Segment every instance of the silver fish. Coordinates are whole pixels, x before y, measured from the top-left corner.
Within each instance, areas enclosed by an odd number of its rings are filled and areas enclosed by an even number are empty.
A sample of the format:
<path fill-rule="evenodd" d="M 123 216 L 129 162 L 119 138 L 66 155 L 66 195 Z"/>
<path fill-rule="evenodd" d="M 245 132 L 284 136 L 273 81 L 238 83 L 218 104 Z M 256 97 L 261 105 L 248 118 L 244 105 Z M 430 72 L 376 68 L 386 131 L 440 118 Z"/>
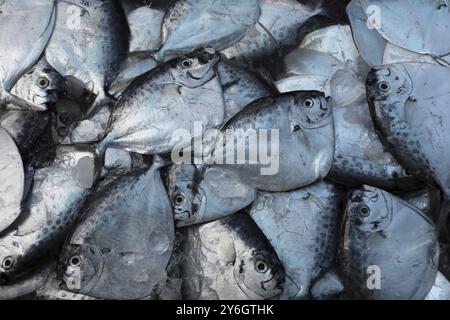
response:
<path fill-rule="evenodd" d="M 115 107 L 112 116 L 109 133 L 99 145 L 100 150 L 109 147 L 122 148 L 128 151 L 145 154 L 159 154 L 169 152 L 180 143 L 180 138 L 174 134 L 177 130 L 185 129 L 188 133 L 193 133 L 194 122 L 199 122 L 206 129 L 219 127 L 223 122 L 225 111 L 222 87 L 215 67 L 221 58 L 208 48 L 197 51 L 182 58 L 161 65 L 135 80 L 122 95 Z"/>
<path fill-rule="evenodd" d="M 156 54 L 155 57 L 158 61 L 167 61 L 174 58 L 182 56 L 200 47 L 213 47 L 215 50 L 220 51 L 230 46 L 238 41 L 245 36 L 249 29 L 255 25 L 260 15 L 260 8 L 257 0 L 216 0 L 212 1 L 208 0 L 177 0 L 167 9 L 162 26 L 162 33 L 163 45 Z"/>
<path fill-rule="evenodd" d="M 402 63 L 383 66 L 374 70 L 367 79 L 367 89 L 369 102 L 373 120 L 383 139 L 396 159 L 410 172 L 419 178 L 436 182 L 446 196 L 450 195 L 450 170 L 449 163 L 441 160 L 450 157 L 450 149 L 447 142 L 447 133 L 450 128 L 450 94 L 445 79 L 450 79 L 450 69 L 438 65 L 418 63 Z"/>
<path fill-rule="evenodd" d="M 0 127 L 0 211 L 0 232 L 4 230 L 14 222 L 21 212 L 21 206 L 24 193 L 25 174 L 22 159 L 18 149 L 14 141 L 5 129 Z"/>
<path fill-rule="evenodd" d="M 364 299 L 423 299 L 431 289 L 435 280 L 438 264 L 439 247 L 437 239 L 437 228 L 429 218 L 415 207 L 385 191 L 369 186 L 363 186 L 361 190 L 355 190 L 348 201 L 342 226 L 339 252 L 340 268 L 343 276 L 346 292 L 355 298 Z"/>
<path fill-rule="evenodd" d="M 87 1 L 79 0 L 67 0 L 65 1 L 57 1 L 58 14 L 54 31 L 45 51 L 45 55 L 49 63 L 63 76 L 72 76 L 80 80 L 92 89 L 93 93 L 97 96 L 91 110 L 102 104 L 111 104 L 111 98 L 108 93 L 109 87 L 120 65 L 121 61 L 125 59 L 128 52 L 129 40 L 129 31 L 126 19 L 121 7 L 114 1 L 91 0 Z"/>
<path fill-rule="evenodd" d="M 157 284 L 165 277 L 166 269 L 173 248 L 174 230 L 171 206 L 159 173 L 162 163 L 157 159 L 150 168 L 120 177 L 109 184 L 98 193 L 94 194 L 83 210 L 82 217 L 65 244 L 60 257 L 61 278 L 67 283 L 73 280 L 75 270 L 79 271 L 79 287 L 67 286 L 67 290 L 98 298 L 109 299 L 138 299 L 149 295 Z"/>
<path fill-rule="evenodd" d="M 172 202 L 174 217 L 177 227 L 181 227 L 189 225 L 202 223 L 222 218 L 232 214 L 248 206 L 256 197 L 256 190 L 240 182 L 239 178 L 230 173 L 219 168 L 207 168 L 204 172 L 193 165 L 184 164 L 172 166 L 168 172 L 168 190 L 169 196 Z"/>
<path fill-rule="evenodd" d="M 161 25 L 164 17 L 164 11 L 145 6 L 142 6 L 133 10 L 127 14 L 127 18 L 130 29 L 130 52 L 140 52 L 145 51 L 152 52 L 157 50 L 161 47 L 162 43 Z"/>
<path fill-rule="evenodd" d="M 96 170 L 94 153 L 89 150 L 83 150 L 72 147 L 59 147 L 56 151 L 56 157 L 50 165 L 39 168 L 35 172 L 32 189 L 23 206 L 23 211 L 17 220 L 6 230 L 0 235 L 0 276 L 6 283 L 26 272 L 38 262 L 47 259 L 49 254 L 56 249 L 63 240 L 78 214 L 81 206 L 95 178 Z"/>
<path fill-rule="evenodd" d="M 284 272 L 276 253 L 256 225 L 249 216 L 243 213 L 239 213 L 229 217 L 205 224 L 187 227 L 183 229 L 182 253 L 185 259 L 181 265 L 183 278 L 183 298 L 199 300 L 225 299 L 230 300 L 251 300 L 276 299 L 282 292 L 282 286 L 284 282 Z"/>
<path fill-rule="evenodd" d="M 450 8 L 447 0 L 439 1 L 419 0 L 415 2 L 413 6 L 406 2 L 399 0 L 392 0 L 388 1 L 378 0 L 360 0 L 363 9 L 369 17 L 374 20 L 373 27 L 388 41 L 411 51 L 424 54 L 430 54 L 434 56 L 441 56 L 450 54 L 450 41 L 447 40 L 450 32 Z"/>
<path fill-rule="evenodd" d="M 285 270 L 286 278 L 282 299 L 298 299 L 308 297 L 312 283 L 330 268 L 335 261 L 335 254 L 337 247 L 337 240 L 341 195 L 339 191 L 334 185 L 322 182 L 317 183 L 294 191 L 279 193 L 259 192 L 258 197 L 250 209 L 250 215 L 267 238 L 277 253 Z"/>
<path fill-rule="evenodd" d="M 233 173 L 245 184 L 251 187 L 267 191 L 287 191 L 307 185 L 319 180 L 327 175 L 330 169 L 334 152 L 334 127 L 331 107 L 321 92 L 297 91 L 255 101 L 232 118 L 222 128 L 223 135 L 219 136 L 212 154 L 213 165 Z M 259 136 L 262 141 L 262 133 L 267 135 L 267 141 L 257 143 L 253 140 Z M 248 152 L 259 148 L 259 153 L 255 155 Z M 232 163 L 227 163 L 228 159 L 233 159 Z M 226 157 L 225 162 L 223 158 L 224 152 Z M 263 159 L 270 156 L 270 159 Z"/>
<path fill-rule="evenodd" d="M 35 101 L 28 96 L 22 97 L 21 91 L 13 93 L 11 91 L 21 77 L 31 69 L 41 56 L 52 34 L 55 25 L 56 13 L 55 1 L 51 0 L 21 1 L 5 0 L 0 3 L 0 26 L 2 30 L 0 37 L 0 42 L 2 46 L 9 49 L 3 51 L 0 61 L 0 105 L 12 104 L 17 108 L 41 111 L 47 109 L 43 98 L 40 98 Z M 34 90 L 39 90 L 41 86 L 39 81 L 27 89 Z M 28 91 L 24 93 L 28 95 Z"/>

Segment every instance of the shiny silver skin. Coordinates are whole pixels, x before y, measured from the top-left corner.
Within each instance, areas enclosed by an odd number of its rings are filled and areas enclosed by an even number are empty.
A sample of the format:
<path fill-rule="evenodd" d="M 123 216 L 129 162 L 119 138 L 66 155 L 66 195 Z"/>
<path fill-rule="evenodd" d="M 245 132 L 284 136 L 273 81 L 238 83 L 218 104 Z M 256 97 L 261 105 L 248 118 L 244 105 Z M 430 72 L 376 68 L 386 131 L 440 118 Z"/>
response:
<path fill-rule="evenodd" d="M 425 300 L 450 300 L 450 283 L 444 275 L 440 272 L 438 272 L 436 278 L 435 282 L 433 286 L 430 291 L 425 298 Z"/>
<path fill-rule="evenodd" d="M 450 96 L 446 80 L 450 78 L 450 69 L 438 65 L 417 63 L 403 63 L 383 66 L 374 70 L 367 79 L 367 90 L 371 113 L 374 122 L 389 150 L 408 171 L 419 178 L 436 182 L 446 196 L 450 195 L 450 167 L 448 161 L 441 161 L 450 157 L 447 133 L 450 128 Z"/>
<path fill-rule="evenodd" d="M 224 123 L 250 103 L 261 98 L 273 95 L 275 90 L 257 75 L 243 67 L 238 66 L 236 63 L 222 59 L 217 66 L 217 71 L 222 86 L 225 105 L 225 114 Z"/>
<path fill-rule="evenodd" d="M 128 52 L 129 40 L 129 31 L 127 21 L 122 9 L 115 1 L 109 0 L 105 1 L 97 0 L 68 0 L 64 1 L 57 1 L 57 9 L 58 13 L 54 31 L 45 51 L 45 55 L 49 63 L 63 76 L 73 76 L 86 84 L 97 97 L 90 110 L 94 110 L 98 106 L 104 104 L 111 105 L 111 100 L 108 91 L 110 85 L 119 69 L 121 62 L 125 59 Z"/>
<path fill-rule="evenodd" d="M 47 281 L 55 267 L 55 262 L 49 262 L 43 264 L 36 269 L 29 273 L 18 279 L 12 283 L 4 285 L 5 284 L 0 285 L 0 300 L 11 300 L 19 298 L 33 293 L 45 285 Z"/>
<path fill-rule="evenodd" d="M 360 189 L 353 191 L 345 210 L 345 214 L 340 233 L 340 244 L 339 251 L 340 269 L 343 276 L 346 291 L 352 298 L 363 299 L 424 299 L 433 285 L 436 276 L 438 265 L 439 245 L 437 239 L 437 229 L 429 217 L 415 207 L 385 191 L 369 186 L 364 186 Z M 373 271 L 367 269 L 373 266 L 379 267 L 380 288 L 375 290 L 368 285 Z"/>
<path fill-rule="evenodd" d="M 174 214 L 174 218 L 177 227 L 180 227 L 207 222 L 225 217 L 247 207 L 256 197 L 256 190 L 242 183 L 239 178 L 232 174 L 219 168 L 210 168 L 203 170 L 192 165 L 184 164 L 172 166 L 168 172 L 168 193 L 171 200 Z"/>
<path fill-rule="evenodd" d="M 246 35 L 250 28 L 254 26 L 260 17 L 260 8 L 257 0 L 217 0 L 212 2 L 208 0 L 177 0 L 168 8 L 165 14 L 162 26 L 162 39 L 163 44 L 154 57 L 159 61 L 167 61 L 177 57 L 180 57 L 192 51 L 201 47 L 212 47 L 218 51 L 225 49 L 240 40 Z"/>
<path fill-rule="evenodd" d="M 449 4 L 446 0 L 440 1 L 418 0 L 412 5 L 404 1 L 398 0 L 360 0 L 363 10 L 370 13 L 370 7 L 376 7 L 379 12 L 379 17 L 377 23 L 375 23 L 376 30 L 388 41 L 406 49 L 419 53 L 440 56 L 446 55 L 450 53 L 450 41 L 447 40 L 450 32 L 450 8 Z"/>
<path fill-rule="evenodd" d="M 163 164 L 160 160 L 156 160 L 150 168 L 125 175 L 116 179 L 97 193 L 93 194 L 82 211 L 82 218 L 74 229 L 65 244 L 60 255 L 60 279 L 69 282 L 72 268 L 79 268 L 81 277 L 80 282 L 80 289 L 66 288 L 70 291 L 98 298 L 109 299 L 138 299 L 149 295 L 157 284 L 165 277 L 165 269 L 169 261 L 173 247 L 174 235 L 173 214 L 167 194 L 160 177 L 159 170 Z"/>
<path fill-rule="evenodd" d="M 186 227 L 181 230 L 184 237 L 182 241 L 182 251 L 184 258 L 181 263 L 183 285 L 182 292 L 183 299 L 206 300 L 224 299 L 233 300 L 252 300 L 275 299 L 282 293 L 282 286 L 284 282 L 284 273 L 280 262 L 275 251 L 250 217 L 243 213 L 237 213 L 232 216 L 204 224 Z"/>
<path fill-rule="evenodd" d="M 232 58 L 240 62 L 244 62 L 250 64 L 256 60 L 266 58 L 273 55 L 279 55 L 282 49 L 297 44 L 298 31 L 303 24 L 310 18 L 319 14 L 323 11 L 321 7 L 311 7 L 294 0 L 258 0 L 261 11 L 261 15 L 256 23 L 240 41 L 222 51 L 227 58 Z"/>
<path fill-rule="evenodd" d="M 174 135 L 175 130 L 184 129 L 193 134 L 193 126 L 195 121 L 200 122 L 207 129 L 220 127 L 224 118 L 225 106 L 221 84 L 216 71 L 216 65 L 220 58 L 213 50 L 207 48 L 196 51 L 182 58 L 161 65 L 151 71 L 136 79 L 121 96 L 114 109 L 111 120 L 109 133 L 99 145 L 99 149 L 103 151 L 105 147 L 115 147 L 142 154 L 160 154 L 170 152 L 179 143 L 180 138 Z"/>
<path fill-rule="evenodd" d="M 314 184 L 294 191 L 277 193 L 259 192 L 257 198 L 250 208 L 250 215 L 267 238 L 277 253 L 285 270 L 286 278 L 282 299 L 299 299 L 308 297 L 311 284 L 331 267 L 334 262 L 337 245 L 337 240 L 340 206 L 342 195 L 334 184 L 319 182 Z"/>
<path fill-rule="evenodd" d="M 157 50 L 161 47 L 162 43 L 161 25 L 164 17 L 164 11 L 147 6 L 142 6 L 127 13 L 127 19 L 130 29 L 130 52 L 138 52 L 147 51 L 152 52 Z"/>
<path fill-rule="evenodd" d="M 24 194 L 24 189 L 25 177 L 24 168 L 21 156 L 15 142 L 5 129 L 0 127 L 0 211 L 0 232 L 4 230 L 14 222 L 20 214 L 22 209 L 21 205 Z"/>
<path fill-rule="evenodd" d="M 32 188 L 23 206 L 22 212 L 18 219 L 6 230 L 0 235 L 0 276 L 6 283 L 26 272 L 40 261 L 47 259 L 51 253 L 59 247 L 78 215 L 81 207 L 88 193 L 89 188 L 93 185 L 96 173 L 96 160 L 93 150 L 85 149 L 78 149 L 74 147 L 58 147 L 55 158 L 49 165 L 38 168 L 35 172 Z"/>
<path fill-rule="evenodd" d="M 250 163 L 249 156 L 242 160 L 244 164 L 218 164 L 213 165 L 232 173 L 248 186 L 267 191 L 287 191 L 307 185 L 319 180 L 327 175 L 330 169 L 334 152 L 334 127 L 331 106 L 321 93 L 313 91 L 296 91 L 258 100 L 249 105 L 231 119 L 223 126 L 222 131 L 226 133 L 228 129 L 232 130 L 225 139 L 219 139 L 212 154 L 216 163 L 222 156 L 221 151 L 231 149 L 231 155 L 225 154 L 237 160 L 237 153 L 241 148 L 247 152 L 249 145 L 244 137 L 248 129 L 253 129 L 259 134 L 261 129 L 278 130 L 279 142 L 274 138 L 273 142 L 268 138 L 268 154 L 271 154 L 272 143 L 278 144 L 279 155 L 278 170 L 264 175 L 262 169 L 266 169 L 270 166 L 263 163 L 260 159 L 254 163 Z M 232 148 L 226 145 L 234 140 L 239 142 L 233 143 Z M 276 155 L 276 149 L 272 153 Z M 277 158 L 273 157 L 273 163 Z"/>
<path fill-rule="evenodd" d="M 22 76 L 28 72 L 40 58 L 52 34 L 55 23 L 56 15 L 55 0 L 18 1 L 10 0 L 5 0 L 0 3 L 1 16 L 0 25 L 1 30 L 0 41 L 1 46 L 8 49 L 3 50 L 0 62 L 0 105 L 12 104 L 17 108 L 31 110 L 42 111 L 47 109 L 46 101 L 42 98 L 38 98 L 35 102 L 33 93 L 30 98 L 29 92 L 39 91 L 39 87 L 37 83 L 27 84 L 28 88 L 22 88 L 16 92 L 10 92 Z"/>

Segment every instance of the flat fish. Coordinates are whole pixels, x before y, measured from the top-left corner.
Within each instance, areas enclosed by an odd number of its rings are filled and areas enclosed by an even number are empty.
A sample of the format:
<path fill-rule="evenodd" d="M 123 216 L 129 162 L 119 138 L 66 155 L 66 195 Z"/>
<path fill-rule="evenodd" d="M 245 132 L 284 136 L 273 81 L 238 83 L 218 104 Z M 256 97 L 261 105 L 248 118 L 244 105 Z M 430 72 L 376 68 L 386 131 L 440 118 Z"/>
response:
<path fill-rule="evenodd" d="M 135 80 L 121 96 L 114 109 L 110 125 L 110 131 L 99 145 L 99 149 L 103 150 L 107 147 L 121 148 L 128 151 L 144 154 L 161 154 L 171 152 L 174 147 L 181 143 L 180 138 L 174 133 L 182 131 L 192 134 L 192 138 L 198 138 L 193 130 L 196 122 L 201 125 L 204 129 L 217 128 L 222 124 L 225 113 L 225 105 L 223 95 L 223 91 L 217 71 L 217 63 L 221 58 L 209 49 L 202 49 L 179 59 L 161 65 Z"/>
<path fill-rule="evenodd" d="M 38 263 L 49 258 L 64 240 L 66 234 L 73 224 L 88 193 L 95 179 L 96 169 L 94 152 L 88 149 L 84 150 L 71 147 L 59 147 L 56 151 L 56 158 L 48 165 L 44 165 L 35 171 L 32 188 L 23 206 L 22 212 L 18 219 L 6 230 L 0 235 L 0 276 L 5 282 L 12 281 L 28 271 Z"/>
<path fill-rule="evenodd" d="M 362 5 L 360 0 L 352 0 L 347 7 L 347 15 L 350 22 L 352 32 L 354 40 L 360 54 L 367 64 L 371 67 L 381 65 L 384 52 L 387 42 L 377 31 L 374 27 L 372 23 L 368 23 L 376 16 L 369 20 L 366 10 Z M 372 9 L 370 11 L 371 16 L 375 13 Z M 403 20 L 400 24 L 404 24 Z"/>
<path fill-rule="evenodd" d="M 282 293 L 284 280 L 284 271 L 276 253 L 257 226 L 247 214 L 239 213 L 229 217 L 204 224 L 186 227 L 182 231 L 183 238 L 181 251 L 184 257 L 181 264 L 183 285 L 182 289 L 183 299 L 196 300 L 252 300 L 275 299 Z"/>
<path fill-rule="evenodd" d="M 328 270 L 335 262 L 335 254 L 337 247 L 337 236 L 339 227 L 340 205 L 342 195 L 334 184 L 318 182 L 314 184 L 294 191 L 277 193 L 259 192 L 256 200 L 251 206 L 250 215 L 267 238 L 277 253 L 284 267 L 286 278 L 282 299 L 299 299 L 308 297 L 312 283 Z"/>
<path fill-rule="evenodd" d="M 164 16 L 164 11 L 147 6 L 142 6 L 133 10 L 127 14 L 127 19 L 130 29 L 130 45 L 129 52 L 141 52 L 145 51 L 152 52 L 158 50 L 162 44 L 161 26 Z"/>
<path fill-rule="evenodd" d="M 208 168 L 204 170 L 200 169 L 193 165 L 185 164 L 171 166 L 168 172 L 168 193 L 171 200 L 174 214 L 174 218 L 177 227 L 180 227 L 212 221 L 225 217 L 241 210 L 248 206 L 256 197 L 256 190 L 242 183 L 239 178 L 230 173 L 219 168 Z"/>
<path fill-rule="evenodd" d="M 162 26 L 162 39 L 163 45 L 155 55 L 155 58 L 159 61 L 167 61 L 177 57 L 180 57 L 192 51 L 201 47 L 211 47 L 218 51 L 225 49 L 240 40 L 246 35 L 250 28 L 254 26 L 260 17 L 260 8 L 257 0 L 246 0 L 242 1 L 236 0 L 176 0 L 166 11 Z"/>
<path fill-rule="evenodd" d="M 289 191 L 310 184 L 323 178 L 327 175 L 330 169 L 334 152 L 334 128 L 332 111 L 329 103 L 320 92 L 297 91 L 257 100 L 245 108 L 226 123 L 221 130 L 222 134 L 218 138 L 210 159 L 214 166 L 232 173 L 248 186 L 266 191 Z"/>
<path fill-rule="evenodd" d="M 121 7 L 114 1 L 89 0 L 89 1 L 77 0 L 57 1 L 58 13 L 54 31 L 45 51 L 45 55 L 49 63 L 63 76 L 72 76 L 85 83 L 96 96 L 92 110 L 103 104 L 111 104 L 112 100 L 108 93 L 108 89 L 116 74 L 121 63 L 127 56 L 129 44 L 129 31 L 127 21 Z"/>
<path fill-rule="evenodd" d="M 389 150 L 408 171 L 421 179 L 437 183 L 446 196 L 450 195 L 450 162 L 441 160 L 450 157 L 450 149 L 447 142 L 447 133 L 450 128 L 450 93 L 445 79 L 450 79 L 450 69 L 438 65 L 421 63 L 402 63 L 388 65 L 377 68 L 368 76 L 367 85 L 368 99 L 373 120 Z"/>
<path fill-rule="evenodd" d="M 174 234 L 173 215 L 167 193 L 161 180 L 159 170 L 164 163 L 157 159 L 150 168 L 119 177 L 97 193 L 93 194 L 82 211 L 82 217 L 67 240 L 60 255 L 60 269 L 59 278 L 69 283 L 78 279 L 79 287 L 67 285 L 67 290 L 101 299 L 138 299 L 149 295 L 157 284 L 166 276 L 166 269 L 173 248 Z"/>
<path fill-rule="evenodd" d="M 14 222 L 20 214 L 22 209 L 21 205 L 24 194 L 24 189 L 25 177 L 24 168 L 21 156 L 15 142 L 5 129 L 0 127 L 0 200 L 0 232 L 4 230 Z"/>
<path fill-rule="evenodd" d="M 450 54 L 450 41 L 447 40 L 450 32 L 450 8 L 447 1 L 439 1 L 419 0 L 412 6 L 408 3 L 398 0 L 387 1 L 377 0 L 361 0 L 362 9 L 367 12 L 373 12 L 374 26 L 377 31 L 388 41 L 411 51 L 424 54 L 430 54 L 434 56 L 441 56 Z"/>
<path fill-rule="evenodd" d="M 27 100 L 11 92 L 12 89 L 20 78 L 32 68 L 34 64 L 38 61 L 48 43 L 54 29 L 56 16 L 56 8 L 54 0 L 21 1 L 5 0 L 0 3 L 0 26 L 2 30 L 0 37 L 0 42 L 2 46 L 9 49 L 3 51 L 0 61 L 0 105 L 14 104 L 16 108 L 41 111 L 46 110 L 46 106 L 38 102 Z"/>
<path fill-rule="evenodd" d="M 353 191 L 345 210 L 345 214 L 340 233 L 339 261 L 346 292 L 354 298 L 361 299 L 424 299 L 432 287 L 436 277 L 438 265 L 439 245 L 437 239 L 437 228 L 427 216 L 415 207 L 388 192 L 369 186 L 364 186 L 359 190 Z"/>

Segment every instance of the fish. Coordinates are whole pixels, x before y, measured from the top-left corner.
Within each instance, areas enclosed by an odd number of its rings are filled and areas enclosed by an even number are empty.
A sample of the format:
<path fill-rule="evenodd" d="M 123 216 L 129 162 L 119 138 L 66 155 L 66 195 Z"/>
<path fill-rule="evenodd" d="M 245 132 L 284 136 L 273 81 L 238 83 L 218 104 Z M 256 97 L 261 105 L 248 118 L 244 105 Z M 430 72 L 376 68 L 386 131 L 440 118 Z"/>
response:
<path fill-rule="evenodd" d="M 9 228 L 3 231 L 0 236 L 0 277 L 6 285 L 28 272 L 40 262 L 46 260 L 55 254 L 74 222 L 88 193 L 94 182 L 96 173 L 96 165 L 95 150 L 89 147 L 82 149 L 71 146 L 60 146 L 55 151 L 55 159 L 48 164 L 45 162 L 35 171 L 33 184 L 20 215 Z"/>
<path fill-rule="evenodd" d="M 172 165 L 167 174 L 167 182 L 169 198 L 171 199 L 175 222 L 177 227 L 182 227 L 190 225 L 203 223 L 219 219 L 235 213 L 243 209 L 253 202 L 256 197 L 256 190 L 242 183 L 239 178 L 219 168 L 208 168 L 204 169 L 196 167 L 195 165 L 183 164 L 179 165 Z"/>
<path fill-rule="evenodd" d="M 72 76 L 85 83 L 96 96 L 95 100 L 86 114 L 90 115 L 102 105 L 112 105 L 114 100 L 108 93 L 108 89 L 116 74 L 121 63 L 127 57 L 129 45 L 129 30 L 126 18 L 122 9 L 116 1 L 86 0 L 67 0 L 65 1 L 57 1 L 57 16 L 53 33 L 45 50 L 45 58 L 63 77 Z"/>
<path fill-rule="evenodd" d="M 440 57 L 417 53 L 400 47 L 388 42 L 386 45 L 383 56 L 382 65 L 397 63 L 408 62 L 419 62 L 424 63 L 439 64 L 448 67 L 450 64 L 450 54 L 445 56 Z"/>
<path fill-rule="evenodd" d="M 388 41 L 392 43 L 408 50 L 423 54 L 430 54 L 434 56 L 442 56 L 450 54 L 450 43 L 447 36 L 450 31 L 450 9 L 447 1 L 435 1 L 421 0 L 416 2 L 413 7 L 403 1 L 397 0 L 388 1 L 376 0 L 360 0 L 363 10 L 374 20 L 373 27 Z"/>
<path fill-rule="evenodd" d="M 28 75 L 26 81 L 21 81 L 27 85 L 21 88 L 18 93 L 26 95 L 24 96 L 11 92 L 14 87 L 22 76 L 26 74 L 38 61 L 41 57 L 49 41 L 54 29 L 56 17 L 56 5 L 54 0 L 39 0 L 31 2 L 5 0 L 0 3 L 1 18 L 0 21 L 0 26 L 2 30 L 0 37 L 1 46 L 9 49 L 3 51 L 0 61 L 0 105 L 4 107 L 6 105 L 13 105 L 17 108 L 29 110 L 42 111 L 48 110 L 45 104 L 45 98 L 35 97 L 34 94 L 40 92 L 42 86 L 39 79 L 37 83 L 26 83 L 31 78 Z M 31 97 L 28 94 L 33 93 Z M 33 98 L 37 98 L 35 102 Z"/>
<path fill-rule="evenodd" d="M 375 126 L 387 148 L 403 166 L 411 174 L 426 182 L 438 185 L 447 199 L 450 194 L 450 170 L 449 163 L 441 160 L 450 157 L 450 148 L 448 148 L 446 132 L 450 129 L 450 96 L 445 79 L 450 78 L 450 69 L 435 64 L 413 63 L 401 63 L 382 66 L 373 70 L 369 75 L 367 81 L 367 93 L 370 110 Z M 437 217 L 439 226 L 443 224 L 446 214 L 442 214 Z"/>
<path fill-rule="evenodd" d="M 24 196 L 25 175 L 23 161 L 17 146 L 12 138 L 5 129 L 0 127 L 0 201 L 0 232 L 4 231 L 7 228 L 17 219 L 21 212 L 22 208 L 22 200 Z"/>
<path fill-rule="evenodd" d="M 127 151 L 143 154 L 162 154 L 170 152 L 182 142 L 176 132 L 191 133 L 193 138 L 198 138 L 193 131 L 195 122 L 201 124 L 204 129 L 217 128 L 222 124 L 225 112 L 225 104 L 220 80 L 217 74 L 217 65 L 220 57 L 213 49 L 207 48 L 198 50 L 184 57 L 161 65 L 138 78 L 123 92 L 112 113 L 109 130 L 106 136 L 98 145 L 99 150 L 103 150 L 107 147 L 121 148 Z"/>
<path fill-rule="evenodd" d="M 433 218 L 440 209 L 441 201 L 441 195 L 440 191 L 436 188 L 430 187 L 425 187 L 427 188 L 417 190 L 415 191 L 411 191 L 399 194 L 399 197 L 411 204 L 429 216 Z"/>
<path fill-rule="evenodd" d="M 27 157 L 29 153 L 35 146 L 35 145 L 45 132 L 49 123 L 50 117 L 49 113 L 44 111 L 38 112 L 27 110 L 7 110 L 0 118 L 0 126 L 7 131 L 16 144 L 22 156 Z"/>
<path fill-rule="evenodd" d="M 182 282 L 182 298 L 190 300 L 252 300 L 277 299 L 283 290 L 284 276 L 284 271 L 277 255 L 267 240 L 249 216 L 243 212 L 228 217 L 208 223 L 186 227 L 181 230 L 183 238 L 181 252 L 184 256 L 181 266 Z"/>
<path fill-rule="evenodd" d="M 321 181 L 306 187 L 287 192 L 258 192 L 257 198 L 249 210 L 249 214 L 267 238 L 278 255 L 285 271 L 286 281 L 281 299 L 297 299 L 308 298 L 312 284 L 320 278 L 335 264 L 341 206 L 342 193 L 335 185 Z"/>
<path fill-rule="evenodd" d="M 234 44 L 244 37 L 247 33 L 257 22 L 261 13 L 259 4 L 257 0 L 246 0 L 242 1 L 234 0 L 216 0 L 212 2 L 207 0 L 178 0 L 173 2 L 166 11 L 162 25 L 162 46 L 155 55 L 156 60 L 164 62 L 176 58 L 183 56 L 201 47 L 212 47 L 218 52 Z"/>
<path fill-rule="evenodd" d="M 360 54 L 367 64 L 372 67 L 381 65 L 385 48 L 388 42 L 382 35 L 377 32 L 372 23 L 373 18 L 377 18 L 377 16 L 373 16 L 371 20 L 368 17 L 367 12 L 362 5 L 361 0 L 352 0 L 347 7 L 347 14 L 350 24 L 354 40 Z M 375 14 L 375 11 L 370 10 L 371 15 Z"/>
<path fill-rule="evenodd" d="M 433 285 L 437 274 L 439 249 L 438 238 L 438 229 L 431 219 L 422 212 L 405 201 L 385 191 L 366 185 L 353 191 L 347 203 L 340 232 L 339 253 L 340 268 L 346 292 L 353 298 L 360 299 L 424 299 Z"/>
<path fill-rule="evenodd" d="M 0 300 L 12 300 L 16 299 L 32 294 L 37 290 L 38 290 L 45 285 L 49 277 L 55 266 L 55 262 L 51 261 L 40 266 L 36 269 L 13 282 L 13 283 L 5 285 L 0 285 Z"/>
<path fill-rule="evenodd" d="M 66 285 L 66 290 L 101 299 L 138 299 L 149 295 L 157 284 L 166 276 L 166 268 L 172 252 L 174 236 L 173 214 L 168 196 L 160 177 L 159 170 L 165 163 L 157 157 L 151 167 L 119 177 L 106 186 L 99 192 L 91 195 L 81 213 L 81 218 L 67 239 L 60 254 L 58 279 L 70 284 L 75 280 L 77 285 Z"/>
<path fill-rule="evenodd" d="M 206 157 L 206 162 L 215 167 L 228 171 L 240 179 L 242 183 L 262 191 L 287 191 L 302 187 L 324 178 L 329 172 L 332 162 L 334 151 L 334 127 L 331 106 L 322 93 L 314 91 L 295 91 L 257 100 L 246 107 L 227 122 L 221 129 L 221 133 L 217 139 L 210 158 Z M 259 137 L 260 142 L 254 142 Z"/>
<path fill-rule="evenodd" d="M 430 291 L 425 298 L 425 300 L 450 300 L 450 283 L 446 277 L 440 272 L 438 271 L 435 282 L 433 286 Z"/>

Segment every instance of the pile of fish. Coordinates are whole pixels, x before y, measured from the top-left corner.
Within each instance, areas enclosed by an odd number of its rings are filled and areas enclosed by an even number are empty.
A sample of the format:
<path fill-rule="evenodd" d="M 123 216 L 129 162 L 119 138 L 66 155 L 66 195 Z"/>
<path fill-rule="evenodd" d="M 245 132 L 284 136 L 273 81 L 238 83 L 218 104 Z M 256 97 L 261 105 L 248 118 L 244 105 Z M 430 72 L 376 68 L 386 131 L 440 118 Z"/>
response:
<path fill-rule="evenodd" d="M 413 5 L 403 0 L 304 1 L 288 0 L 32 0 L 1 0 L 0 5 L 0 273 L 0 299 L 195 299 L 450 299 L 450 143 L 450 3 L 446 0 L 417 0 Z"/>

